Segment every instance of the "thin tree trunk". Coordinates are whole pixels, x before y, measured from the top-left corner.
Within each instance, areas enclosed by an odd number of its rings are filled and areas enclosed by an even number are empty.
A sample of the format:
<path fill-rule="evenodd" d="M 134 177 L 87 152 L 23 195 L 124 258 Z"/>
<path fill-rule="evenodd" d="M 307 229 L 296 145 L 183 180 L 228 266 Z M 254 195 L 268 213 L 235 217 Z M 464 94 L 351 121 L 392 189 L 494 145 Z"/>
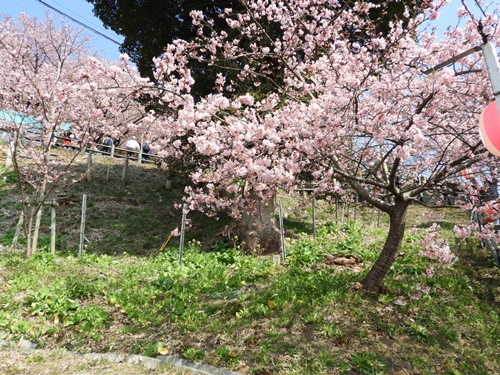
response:
<path fill-rule="evenodd" d="M 24 218 L 24 211 L 21 211 L 20 217 L 18 223 L 16 227 L 15 234 L 11 245 L 13 249 L 16 249 L 19 236 L 21 232 L 22 226 L 23 228 Z"/>
<path fill-rule="evenodd" d="M 381 254 L 371 269 L 362 282 L 363 290 L 369 294 L 378 295 L 381 287 L 382 287 L 384 278 L 397 256 L 401 245 L 405 230 L 406 215 L 409 201 L 403 200 L 397 200 L 390 213 L 389 211 L 390 221 L 390 229 Z"/>

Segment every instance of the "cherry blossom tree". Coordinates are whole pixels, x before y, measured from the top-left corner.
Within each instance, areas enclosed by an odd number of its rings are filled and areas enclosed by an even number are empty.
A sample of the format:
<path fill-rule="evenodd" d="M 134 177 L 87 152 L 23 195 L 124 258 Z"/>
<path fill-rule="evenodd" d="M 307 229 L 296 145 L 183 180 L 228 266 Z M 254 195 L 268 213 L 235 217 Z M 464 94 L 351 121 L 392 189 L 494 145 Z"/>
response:
<path fill-rule="evenodd" d="M 158 80 L 166 77 L 161 98 L 172 110 L 161 121 L 163 146 L 169 156 L 191 161 L 195 169 L 191 175 L 194 186 L 186 189 L 190 208 L 210 211 L 227 210 L 237 219 L 258 212 L 261 204 L 271 205 L 278 189 L 294 190 L 306 183 L 315 183 L 317 195 L 342 194 L 346 186 L 356 191 L 365 201 L 389 215 L 390 229 L 379 257 L 362 282 L 365 292 L 378 294 L 385 276 L 397 257 L 404 234 L 408 206 L 424 192 L 442 189 L 449 182 L 456 184 L 464 192 L 473 192 L 476 187 L 461 178 L 463 170 L 481 172 L 492 158 L 483 147 L 477 128 L 478 115 L 487 102 L 493 98 L 481 53 L 471 54 L 440 70 L 431 70 L 434 66 L 472 47 L 481 45 L 485 38 L 498 43 L 500 38 L 495 31 L 498 13 L 484 14 L 479 34 L 477 21 L 468 19 L 464 28 L 449 28 L 443 40 L 438 40 L 435 32 L 423 29 L 426 22 L 437 18 L 445 1 L 428 2 L 423 13 L 414 17 L 407 11 L 404 20 L 394 20 L 386 36 L 376 33 L 368 13 L 373 4 L 359 2 L 346 6 L 335 1 L 295 0 L 280 2 L 265 0 L 243 1 L 247 12 L 234 14 L 230 8 L 223 11 L 228 25 L 239 32 L 238 37 L 211 29 L 211 22 L 200 12 L 192 12 L 194 26 L 199 26 L 198 39 L 192 42 L 178 40 L 167 47 L 161 59 L 156 60 Z M 226 60 L 236 61 L 239 66 L 239 81 L 226 81 L 222 70 L 213 86 L 218 92 L 197 101 L 189 94 L 193 81 L 188 68 L 191 59 L 222 66 Z M 257 89 L 245 95 L 230 96 L 240 82 L 258 87 L 265 80 L 272 82 L 276 89 L 271 93 L 259 93 Z M 271 37 L 261 25 L 272 23 L 282 31 Z M 351 30 L 366 30 L 364 40 L 353 40 Z M 260 216 L 256 215 L 246 230 L 251 231 Z M 272 74 L 278 70 L 284 75 L 278 81 Z M 469 17 L 462 8 L 457 16 Z M 423 184 L 418 181 L 421 176 L 426 177 Z"/>
<path fill-rule="evenodd" d="M 48 17 L 43 21 L 21 14 L 17 20 L 5 16 L 0 25 L 0 58 L 2 62 L 0 67 L 1 87 L 0 107 L 13 118 L 5 123 L 10 135 L 9 149 L 17 176 L 22 197 L 25 232 L 28 240 L 27 255 L 31 256 L 36 249 L 43 203 L 60 187 L 78 181 L 83 176 L 74 170 L 76 158 L 87 146 L 104 134 L 118 136 L 129 125 L 145 115 L 133 97 L 140 95 L 140 88 L 148 83 L 137 78 L 124 59 L 119 66 L 93 57 L 87 46 L 88 40 L 82 32 L 67 25 L 58 25 L 54 18 Z M 77 152 L 70 152 L 63 158 L 51 160 L 50 151 L 52 146 L 68 127 L 74 136 L 73 145 Z"/>

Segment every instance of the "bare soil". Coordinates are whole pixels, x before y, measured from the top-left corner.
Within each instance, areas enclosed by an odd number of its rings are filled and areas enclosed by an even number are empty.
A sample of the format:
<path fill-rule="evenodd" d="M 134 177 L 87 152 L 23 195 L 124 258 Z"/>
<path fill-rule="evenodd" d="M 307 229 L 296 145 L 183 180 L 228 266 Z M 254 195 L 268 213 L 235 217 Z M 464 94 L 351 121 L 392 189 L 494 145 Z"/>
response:
<path fill-rule="evenodd" d="M 142 365 L 129 363 L 108 361 L 104 360 L 96 360 L 85 357 L 62 350 L 42 350 L 38 349 L 34 350 L 20 349 L 0 349 L 0 373 L 5 375 L 18 374 L 40 375 L 44 374 L 51 375 L 61 374 L 70 375 L 74 374 L 85 375 L 99 375 L 110 374 L 133 375 L 151 375 L 170 374 L 175 375 L 188 374 L 188 372 L 176 370 L 170 366 L 165 366 L 153 369 L 148 368 Z"/>

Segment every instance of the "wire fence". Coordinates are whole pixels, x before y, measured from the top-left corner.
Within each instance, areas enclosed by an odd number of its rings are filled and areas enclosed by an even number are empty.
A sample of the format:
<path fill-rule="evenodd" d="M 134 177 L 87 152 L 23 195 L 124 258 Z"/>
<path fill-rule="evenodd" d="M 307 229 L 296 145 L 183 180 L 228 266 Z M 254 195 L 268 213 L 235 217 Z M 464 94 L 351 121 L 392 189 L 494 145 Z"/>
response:
<path fill-rule="evenodd" d="M 500 268 L 500 250 L 496 242 L 493 238 L 483 238 L 482 241 L 482 245 L 488 249 L 492 255 L 496 265 Z M 470 212 L 470 218 L 477 223 L 479 232 L 481 232 L 484 226 L 484 221 L 487 216 L 485 214 L 478 212 L 474 207 Z M 498 232 L 500 229 L 500 225 L 496 224 L 494 227 L 495 232 Z"/>
<path fill-rule="evenodd" d="M 126 174 L 126 166 L 129 160 L 133 160 L 143 163 L 159 163 L 164 161 L 164 158 L 150 152 L 144 153 L 141 147 L 135 150 L 125 147 L 118 147 L 113 144 L 99 143 L 87 143 L 83 148 L 80 141 L 67 137 L 57 136 L 54 146 L 60 148 L 77 151 L 82 151 L 89 154 L 88 171 L 88 176 L 90 179 L 90 170 L 92 166 L 91 157 L 92 154 L 99 154 L 112 157 L 125 159 L 125 165 L 121 182 L 125 182 Z M 334 223 L 341 224 L 351 221 L 357 223 L 359 210 L 364 205 L 355 194 L 351 199 L 336 199 L 331 203 L 334 208 Z M 420 203 L 431 205 L 437 202 L 442 201 L 445 206 L 456 207 L 465 201 L 473 203 L 480 200 L 480 197 L 475 197 L 461 196 L 453 192 L 442 191 L 438 191 L 423 197 Z M 497 244 L 493 238 L 486 238 L 482 240 L 482 245 L 489 250 L 492 255 L 496 265 L 500 267 L 500 250 Z M 368 219 L 365 214 L 365 224 L 379 226 L 381 218 L 381 211 L 371 207 L 368 211 L 366 206 L 364 212 L 370 212 Z M 315 189 L 301 189 L 305 193 L 312 193 L 311 198 L 312 226 L 312 236 L 316 236 L 317 219 L 315 214 L 316 206 L 313 191 Z M 480 232 L 484 227 L 484 220 L 486 215 L 473 208 L 470 212 L 470 218 L 477 223 Z M 500 231 L 500 226 L 498 223 L 494 228 L 495 232 Z M 282 217 L 282 212 L 280 215 L 280 227 L 283 228 Z M 282 251 L 285 258 L 285 250 L 283 247 Z M 283 238 L 283 229 L 281 229 Z"/>

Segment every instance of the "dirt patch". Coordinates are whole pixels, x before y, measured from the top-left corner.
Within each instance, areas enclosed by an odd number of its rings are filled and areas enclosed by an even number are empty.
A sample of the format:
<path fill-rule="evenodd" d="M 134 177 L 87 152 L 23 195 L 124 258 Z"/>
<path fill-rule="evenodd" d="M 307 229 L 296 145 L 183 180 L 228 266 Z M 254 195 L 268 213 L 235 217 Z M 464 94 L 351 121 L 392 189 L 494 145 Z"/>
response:
<path fill-rule="evenodd" d="M 24 350 L 20 349 L 12 350 L 0 349 L 0 373 L 7 375 L 14 374 L 61 374 L 72 375 L 70 374 L 91 375 L 118 374 L 125 375 L 149 375 L 170 374 L 174 375 L 192 374 L 192 372 L 175 370 L 171 365 L 163 365 L 157 368 L 148 368 L 144 365 L 122 362 L 117 362 L 105 360 L 98 360 L 86 357 L 61 350 Z"/>

